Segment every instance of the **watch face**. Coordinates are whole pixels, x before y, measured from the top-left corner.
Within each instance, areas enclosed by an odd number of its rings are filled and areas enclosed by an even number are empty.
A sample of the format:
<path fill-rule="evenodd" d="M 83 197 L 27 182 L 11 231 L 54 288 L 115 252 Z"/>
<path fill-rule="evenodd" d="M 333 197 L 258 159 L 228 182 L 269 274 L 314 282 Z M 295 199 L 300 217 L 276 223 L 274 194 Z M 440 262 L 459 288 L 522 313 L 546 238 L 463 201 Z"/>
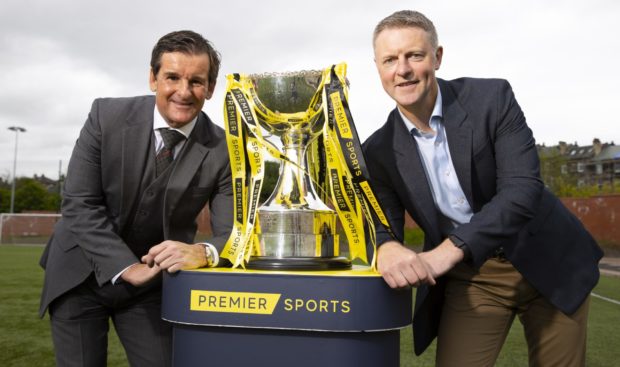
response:
<path fill-rule="evenodd" d="M 211 266 L 212 265 L 214 261 L 213 254 L 212 254 L 210 246 L 206 245 L 204 246 L 207 263 L 207 266 Z"/>

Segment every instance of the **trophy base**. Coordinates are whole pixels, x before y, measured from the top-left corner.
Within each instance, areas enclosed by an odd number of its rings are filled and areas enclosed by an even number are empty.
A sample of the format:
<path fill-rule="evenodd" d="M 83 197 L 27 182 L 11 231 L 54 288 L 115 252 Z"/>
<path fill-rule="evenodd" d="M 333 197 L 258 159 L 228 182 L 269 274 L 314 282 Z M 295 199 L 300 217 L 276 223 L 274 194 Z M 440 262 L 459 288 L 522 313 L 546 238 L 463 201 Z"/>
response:
<path fill-rule="evenodd" d="M 290 257 L 282 258 L 258 256 L 253 256 L 245 267 L 249 269 L 262 270 L 281 270 L 304 271 L 338 270 L 346 270 L 351 269 L 351 261 L 344 257 Z"/>

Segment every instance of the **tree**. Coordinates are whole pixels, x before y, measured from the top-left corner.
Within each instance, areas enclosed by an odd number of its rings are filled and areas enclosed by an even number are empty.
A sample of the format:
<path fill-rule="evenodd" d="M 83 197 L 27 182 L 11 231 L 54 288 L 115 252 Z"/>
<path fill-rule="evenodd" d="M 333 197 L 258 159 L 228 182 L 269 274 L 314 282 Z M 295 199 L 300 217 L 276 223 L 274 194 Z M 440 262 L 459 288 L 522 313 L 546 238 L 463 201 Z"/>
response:
<path fill-rule="evenodd" d="M 17 214 L 24 211 L 57 211 L 59 207 L 59 195 L 56 193 L 49 193 L 44 185 L 32 178 L 18 178 L 16 182 L 14 210 Z M 5 194 L 2 192 L 2 211 L 7 213 L 10 209 L 9 205 L 5 208 Z M 8 194 L 8 200 L 10 203 L 10 191 Z"/>
<path fill-rule="evenodd" d="M 3 213 L 8 213 L 10 210 L 10 201 L 11 193 L 10 189 L 2 187 L 1 189 L 0 187 L 0 212 Z"/>
<path fill-rule="evenodd" d="M 595 185 L 579 185 L 578 174 L 569 168 L 570 163 L 567 156 L 560 154 L 558 147 L 539 147 L 538 151 L 540 163 L 540 170 L 541 177 L 546 187 L 558 197 L 588 197 L 604 193 L 613 193 L 615 188 Z"/>

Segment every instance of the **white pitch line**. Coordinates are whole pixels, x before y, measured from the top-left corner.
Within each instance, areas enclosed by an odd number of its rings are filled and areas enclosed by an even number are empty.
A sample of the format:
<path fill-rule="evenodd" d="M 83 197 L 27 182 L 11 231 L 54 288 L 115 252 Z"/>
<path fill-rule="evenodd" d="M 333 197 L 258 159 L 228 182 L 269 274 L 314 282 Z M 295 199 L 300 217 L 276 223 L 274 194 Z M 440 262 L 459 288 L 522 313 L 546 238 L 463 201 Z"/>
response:
<path fill-rule="evenodd" d="M 605 297 L 592 292 L 591 295 L 595 297 L 615 304 L 620 305 L 620 301 Z"/>

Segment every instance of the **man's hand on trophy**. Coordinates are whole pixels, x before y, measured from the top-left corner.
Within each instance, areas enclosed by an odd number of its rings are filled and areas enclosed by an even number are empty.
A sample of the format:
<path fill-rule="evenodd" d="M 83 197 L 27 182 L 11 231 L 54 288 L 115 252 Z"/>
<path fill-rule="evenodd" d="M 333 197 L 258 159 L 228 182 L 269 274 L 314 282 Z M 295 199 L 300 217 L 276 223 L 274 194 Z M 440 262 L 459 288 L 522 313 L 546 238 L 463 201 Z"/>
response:
<path fill-rule="evenodd" d="M 205 255 L 205 249 L 203 245 L 193 245 L 175 241 L 166 240 L 150 249 L 148 253 L 142 257 L 141 261 L 150 267 L 156 266 L 171 273 L 181 270 L 193 269 L 206 266 L 208 261 Z"/>
<path fill-rule="evenodd" d="M 428 265 L 422 257 L 412 250 L 395 241 L 389 241 L 379 246 L 377 262 L 378 270 L 386 282 L 391 288 L 400 289 L 404 288 L 417 287 L 422 284 L 426 284 L 435 285 L 435 280 Z"/>

